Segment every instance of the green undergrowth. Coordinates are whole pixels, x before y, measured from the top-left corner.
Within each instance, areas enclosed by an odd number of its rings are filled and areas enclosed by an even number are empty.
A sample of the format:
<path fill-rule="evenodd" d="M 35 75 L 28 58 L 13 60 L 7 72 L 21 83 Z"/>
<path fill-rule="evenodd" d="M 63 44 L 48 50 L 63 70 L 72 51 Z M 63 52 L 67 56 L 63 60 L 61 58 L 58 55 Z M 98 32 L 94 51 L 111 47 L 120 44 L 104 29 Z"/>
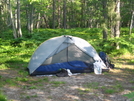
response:
<path fill-rule="evenodd" d="M 0 101 L 8 101 L 5 95 L 4 96 L 2 92 L 0 92 Z"/>
<path fill-rule="evenodd" d="M 134 44 L 133 46 L 134 40 L 134 35 L 133 33 L 130 37 L 127 33 L 128 33 L 126 29 L 121 29 L 123 30 L 119 39 L 114 39 L 110 38 L 107 40 L 102 40 L 102 30 L 97 28 L 91 28 L 93 29 L 87 28 L 78 28 L 74 29 L 42 29 L 34 30 L 33 33 L 26 33 L 24 30 L 23 36 L 22 38 L 14 39 L 8 34 L 6 35 L 2 38 L 0 38 L 0 67 L 4 69 L 5 67 L 5 69 L 9 67 L 12 68 L 18 68 L 22 67 L 22 65 L 20 67 L 20 64 L 23 64 L 23 68 L 24 67 L 26 67 L 29 61 L 31 56 L 37 47 L 43 42 L 53 37 L 55 37 L 63 35 L 69 35 L 79 37 L 84 39 L 90 43 L 96 50 L 97 52 L 102 51 L 107 52 L 105 53 L 117 56 L 115 55 L 121 55 L 127 53 L 134 53 Z M 120 49 L 118 50 L 117 51 L 112 43 L 119 42 L 120 46 Z M 131 37 L 131 40 L 128 39 Z M 133 62 L 132 60 L 131 62 Z M 17 66 L 16 64 L 17 62 Z"/>
<path fill-rule="evenodd" d="M 122 95 L 130 99 L 130 101 L 134 101 L 134 92 L 131 92 L 127 94 Z"/>
<path fill-rule="evenodd" d="M 15 69 L 19 71 L 17 73 L 23 77 L 27 76 L 28 75 L 28 71 L 26 69 L 28 65 L 30 58 L 31 57 L 33 53 L 41 43 L 51 38 L 63 35 L 69 35 L 79 37 L 84 39 L 90 43 L 95 48 L 97 52 L 102 51 L 106 52 L 108 54 L 113 57 L 114 55 L 116 56 L 121 55 L 127 53 L 133 53 L 134 47 L 133 42 L 134 44 L 134 35 L 133 33 L 130 37 L 128 34 L 128 30 L 124 28 L 122 31 L 120 39 L 114 39 L 110 38 L 107 40 L 102 40 L 102 29 L 94 28 L 76 28 L 74 29 L 42 29 L 34 30 L 33 33 L 29 33 L 25 31 L 23 31 L 23 36 L 22 38 L 14 39 L 11 36 L 11 31 L 10 31 L 4 35 L 4 37 L 0 38 L 0 70 L 2 70 Z M 120 44 L 120 49 L 118 50 L 115 49 L 113 45 L 114 42 L 119 42 Z M 134 63 L 133 59 L 129 60 L 129 63 Z M 21 81 L 24 81 L 26 79 L 21 79 Z M 128 39 L 131 37 L 131 40 Z"/>
<path fill-rule="evenodd" d="M 118 93 L 124 90 L 124 88 L 121 83 L 117 82 L 116 82 L 113 84 L 107 86 L 105 85 L 102 86 L 102 84 L 101 86 L 99 82 L 90 82 L 92 83 L 87 83 L 83 85 L 83 89 L 79 88 L 78 91 L 80 94 L 86 94 L 90 92 L 95 92 L 96 90 L 100 90 L 101 91 L 105 94 L 111 94 Z"/>

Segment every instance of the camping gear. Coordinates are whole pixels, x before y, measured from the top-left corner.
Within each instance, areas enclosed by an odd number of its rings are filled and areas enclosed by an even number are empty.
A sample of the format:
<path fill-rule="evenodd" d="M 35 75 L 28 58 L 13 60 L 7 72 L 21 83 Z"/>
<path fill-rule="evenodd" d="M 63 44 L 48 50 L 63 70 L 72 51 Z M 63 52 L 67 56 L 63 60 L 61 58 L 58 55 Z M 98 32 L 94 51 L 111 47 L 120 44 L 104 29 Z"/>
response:
<path fill-rule="evenodd" d="M 93 64 L 85 63 L 88 67 L 89 68 L 85 68 L 84 73 L 89 73 L 94 72 L 94 67 L 93 63 L 91 63 Z"/>
<path fill-rule="evenodd" d="M 94 73 L 97 74 L 102 74 L 102 70 L 103 66 L 102 68 L 99 62 L 95 62 L 94 64 L 93 62 L 94 68 Z"/>
<path fill-rule="evenodd" d="M 110 59 L 109 59 L 107 54 L 104 52 L 99 52 L 99 55 L 100 57 L 103 61 L 107 67 L 108 68 L 114 69 L 112 68 L 114 68 L 114 64 L 111 63 Z"/>
<path fill-rule="evenodd" d="M 68 76 L 72 76 L 72 74 L 70 70 L 68 69 L 67 68 Z"/>
<path fill-rule="evenodd" d="M 83 39 L 77 37 L 65 35 L 57 37 L 55 37 L 48 40 L 42 43 L 35 51 L 30 60 L 28 67 L 30 75 L 44 75 L 53 74 L 57 73 L 58 70 L 62 68 L 68 69 L 73 73 L 83 73 L 85 69 L 90 68 L 87 64 L 92 64 L 97 61 L 98 61 L 102 68 L 103 69 L 107 69 L 101 58 L 99 56 L 95 49 L 86 41 Z"/>
<path fill-rule="evenodd" d="M 56 74 L 56 76 L 61 77 L 65 77 L 69 76 L 67 69 L 63 68 L 61 68 Z"/>

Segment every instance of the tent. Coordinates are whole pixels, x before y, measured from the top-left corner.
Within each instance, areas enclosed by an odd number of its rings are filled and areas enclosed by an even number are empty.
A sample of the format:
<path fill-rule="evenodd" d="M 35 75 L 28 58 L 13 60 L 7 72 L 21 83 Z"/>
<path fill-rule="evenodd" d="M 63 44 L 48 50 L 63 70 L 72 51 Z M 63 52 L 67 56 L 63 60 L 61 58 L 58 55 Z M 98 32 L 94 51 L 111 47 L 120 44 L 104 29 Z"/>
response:
<path fill-rule="evenodd" d="M 62 35 L 64 36 L 55 37 L 48 40 L 42 43 L 35 51 L 30 60 L 28 67 L 30 75 L 42 75 L 55 74 L 58 70 L 63 68 L 68 69 L 73 73 L 80 73 L 84 72 L 85 69 L 90 67 L 86 64 L 92 64 L 95 62 L 100 62 L 101 67 L 104 67 L 101 69 L 107 69 L 105 65 L 94 48 L 88 42 L 83 39 L 77 37 L 66 35 Z"/>

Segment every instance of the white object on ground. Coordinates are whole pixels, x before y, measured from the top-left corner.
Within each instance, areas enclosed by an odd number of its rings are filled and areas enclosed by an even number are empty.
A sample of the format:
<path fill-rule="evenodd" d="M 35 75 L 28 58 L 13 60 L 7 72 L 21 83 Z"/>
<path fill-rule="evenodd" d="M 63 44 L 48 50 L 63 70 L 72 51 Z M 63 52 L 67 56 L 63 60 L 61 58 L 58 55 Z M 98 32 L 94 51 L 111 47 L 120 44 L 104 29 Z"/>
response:
<path fill-rule="evenodd" d="M 100 62 L 95 62 L 94 64 L 93 62 L 94 68 L 94 73 L 97 74 L 102 74 L 102 68 L 104 67 L 101 67 Z"/>
<path fill-rule="evenodd" d="M 72 74 L 70 70 L 68 69 L 67 68 L 68 75 L 71 76 L 72 76 Z"/>

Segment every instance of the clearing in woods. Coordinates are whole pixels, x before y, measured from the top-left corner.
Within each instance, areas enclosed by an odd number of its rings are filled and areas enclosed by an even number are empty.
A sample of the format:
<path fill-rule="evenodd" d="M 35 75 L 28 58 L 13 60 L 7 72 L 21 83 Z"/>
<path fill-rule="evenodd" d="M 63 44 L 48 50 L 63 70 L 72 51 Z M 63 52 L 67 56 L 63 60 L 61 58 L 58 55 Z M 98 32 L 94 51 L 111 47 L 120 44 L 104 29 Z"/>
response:
<path fill-rule="evenodd" d="M 115 69 L 111 70 L 109 71 L 111 72 L 106 72 L 101 75 L 96 75 L 93 73 L 85 73 L 74 75 L 70 77 L 62 77 L 50 76 L 48 77 L 44 76 L 32 77 L 27 75 L 27 71 L 24 68 L 22 63 L 22 68 L 16 69 L 8 69 L 0 70 L 1 87 L 1 91 L 7 96 L 8 101 L 130 101 L 133 99 L 132 97 L 128 98 L 124 95 L 129 93 L 134 92 L 134 76 L 133 78 L 134 72 L 134 56 L 129 55 L 125 55 L 123 56 L 115 57 L 111 60 L 115 65 Z M 24 77 L 24 73 L 26 74 Z"/>

